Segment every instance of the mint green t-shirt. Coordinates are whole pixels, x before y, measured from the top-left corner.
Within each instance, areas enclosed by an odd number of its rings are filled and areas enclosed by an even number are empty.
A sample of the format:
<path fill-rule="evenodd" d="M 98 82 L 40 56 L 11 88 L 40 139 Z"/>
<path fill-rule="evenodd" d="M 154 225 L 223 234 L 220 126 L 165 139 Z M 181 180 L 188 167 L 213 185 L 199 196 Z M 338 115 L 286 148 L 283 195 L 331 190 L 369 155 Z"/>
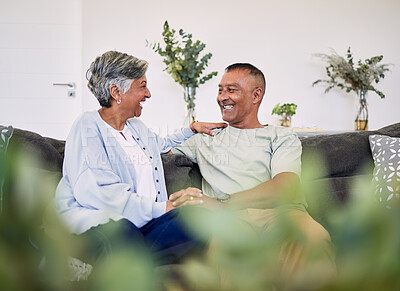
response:
<path fill-rule="evenodd" d="M 198 164 L 203 178 L 202 183 L 202 190 L 204 194 L 214 198 L 225 199 L 231 194 L 250 189 L 271 179 L 278 174 L 284 172 L 295 172 L 300 178 L 301 168 L 301 156 L 302 150 L 301 143 L 296 134 L 287 128 L 272 125 L 268 125 L 263 128 L 247 129 L 239 129 L 231 126 L 215 130 L 215 136 L 204 134 L 196 134 L 172 150 L 173 153 L 182 153 Z M 299 194 L 290 205 L 284 205 L 305 211 L 306 203 L 304 197 Z"/>

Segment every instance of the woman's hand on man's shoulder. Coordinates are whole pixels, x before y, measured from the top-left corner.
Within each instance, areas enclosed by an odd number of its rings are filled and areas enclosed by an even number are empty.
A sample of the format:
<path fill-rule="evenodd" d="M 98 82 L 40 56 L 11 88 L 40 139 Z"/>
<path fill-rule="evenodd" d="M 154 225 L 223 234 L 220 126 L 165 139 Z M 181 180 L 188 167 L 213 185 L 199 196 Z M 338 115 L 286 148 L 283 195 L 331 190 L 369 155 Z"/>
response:
<path fill-rule="evenodd" d="M 201 122 L 197 121 L 192 124 L 194 130 L 199 133 L 204 133 L 214 136 L 215 134 L 212 130 L 214 129 L 227 127 L 228 125 L 227 123 L 223 122 L 211 123 L 213 122 Z"/>

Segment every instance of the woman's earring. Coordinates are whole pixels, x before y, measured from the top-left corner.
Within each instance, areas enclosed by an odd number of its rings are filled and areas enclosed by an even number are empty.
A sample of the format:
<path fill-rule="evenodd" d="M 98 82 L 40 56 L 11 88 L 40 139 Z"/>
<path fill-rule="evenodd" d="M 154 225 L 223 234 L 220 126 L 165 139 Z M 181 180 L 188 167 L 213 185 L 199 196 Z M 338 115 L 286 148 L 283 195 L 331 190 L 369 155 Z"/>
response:
<path fill-rule="evenodd" d="M 116 101 L 118 105 L 121 103 L 121 99 L 119 99 Z"/>

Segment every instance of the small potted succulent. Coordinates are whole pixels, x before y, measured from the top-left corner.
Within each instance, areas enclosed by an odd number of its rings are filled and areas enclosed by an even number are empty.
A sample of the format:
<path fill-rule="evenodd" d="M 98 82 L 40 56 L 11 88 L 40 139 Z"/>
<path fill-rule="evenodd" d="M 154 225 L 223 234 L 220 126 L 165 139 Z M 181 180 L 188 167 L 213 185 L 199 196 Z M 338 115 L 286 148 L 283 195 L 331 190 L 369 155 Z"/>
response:
<path fill-rule="evenodd" d="M 293 103 L 287 103 L 280 105 L 280 103 L 276 104 L 272 111 L 273 116 L 275 114 L 279 116 L 280 124 L 282 126 L 289 127 L 291 126 L 291 122 L 292 116 L 296 114 L 297 105 Z"/>

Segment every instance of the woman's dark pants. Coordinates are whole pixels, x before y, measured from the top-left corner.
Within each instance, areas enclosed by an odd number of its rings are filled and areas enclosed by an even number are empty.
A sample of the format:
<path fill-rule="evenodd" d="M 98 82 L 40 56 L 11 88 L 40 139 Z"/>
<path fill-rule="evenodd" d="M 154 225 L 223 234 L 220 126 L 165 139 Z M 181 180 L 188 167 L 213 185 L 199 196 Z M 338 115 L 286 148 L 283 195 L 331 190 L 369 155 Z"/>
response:
<path fill-rule="evenodd" d="M 124 219 L 117 221 L 111 221 L 107 224 L 94 227 L 79 236 L 89 243 L 87 247 L 82 259 L 89 263 L 94 264 L 100 259 L 112 255 L 115 251 L 125 247 L 131 247 L 148 250 L 155 259 L 155 264 L 160 265 L 178 263 L 183 257 L 192 253 L 197 253 L 205 248 L 204 243 L 194 237 L 186 228 L 180 218 L 179 209 L 174 209 L 157 218 L 152 220 L 145 225 L 139 228 L 128 220 Z"/>

